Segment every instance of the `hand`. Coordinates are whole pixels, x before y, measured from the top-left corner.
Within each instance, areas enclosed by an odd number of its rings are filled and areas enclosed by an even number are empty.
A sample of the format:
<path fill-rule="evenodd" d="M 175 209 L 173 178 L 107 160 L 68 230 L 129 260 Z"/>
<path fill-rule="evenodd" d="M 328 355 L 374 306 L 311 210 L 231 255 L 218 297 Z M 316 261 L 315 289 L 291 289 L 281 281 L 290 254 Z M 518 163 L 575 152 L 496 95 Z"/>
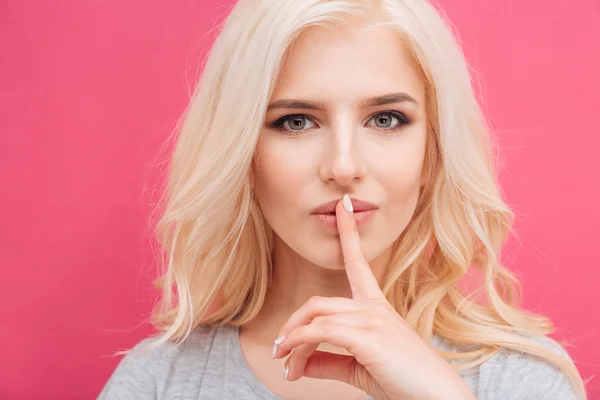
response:
<path fill-rule="evenodd" d="M 273 358 L 282 358 L 292 353 L 286 361 L 285 378 L 293 382 L 303 377 L 338 380 L 359 388 L 376 400 L 401 399 L 477 399 L 473 393 L 456 371 L 421 338 L 394 309 L 385 297 L 362 252 L 354 214 L 345 210 L 341 200 L 336 207 L 337 223 L 346 270 L 352 292 L 352 299 L 314 296 L 294 313 L 281 328 L 273 350 Z M 323 342 L 346 349 L 350 356 L 315 350 Z"/>

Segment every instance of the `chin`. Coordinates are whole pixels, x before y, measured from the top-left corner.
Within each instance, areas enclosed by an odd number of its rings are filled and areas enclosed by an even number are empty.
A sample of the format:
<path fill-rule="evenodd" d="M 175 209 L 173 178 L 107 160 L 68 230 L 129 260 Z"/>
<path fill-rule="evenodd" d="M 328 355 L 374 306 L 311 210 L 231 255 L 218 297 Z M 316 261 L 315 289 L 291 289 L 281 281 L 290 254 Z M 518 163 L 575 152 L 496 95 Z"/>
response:
<path fill-rule="evenodd" d="M 307 257 L 311 262 L 325 269 L 332 270 L 344 270 L 345 268 L 343 257 L 341 250 L 337 244 L 333 249 L 327 248 L 310 255 L 313 257 Z M 319 250 L 318 247 L 315 249 Z"/>
<path fill-rule="evenodd" d="M 344 270 L 345 268 L 346 267 L 342 264 L 343 265 L 333 265 L 335 266 L 329 265 L 326 266 L 318 265 L 325 269 L 333 271 L 336 270 Z"/>

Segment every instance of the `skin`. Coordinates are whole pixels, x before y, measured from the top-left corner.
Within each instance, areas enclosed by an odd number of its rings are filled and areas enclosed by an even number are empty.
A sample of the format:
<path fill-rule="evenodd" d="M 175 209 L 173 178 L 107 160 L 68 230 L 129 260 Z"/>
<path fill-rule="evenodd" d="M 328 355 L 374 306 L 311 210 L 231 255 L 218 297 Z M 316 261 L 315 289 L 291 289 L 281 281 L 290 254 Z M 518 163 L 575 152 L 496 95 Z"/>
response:
<path fill-rule="evenodd" d="M 274 234 L 273 273 L 264 306 L 256 318 L 240 328 L 240 344 L 250 366 L 267 387 L 281 395 L 295 393 L 269 377 L 275 367 L 283 373 L 282 358 L 293 352 L 286 365 L 290 368 L 287 380 L 294 382 L 296 392 L 306 377 L 336 380 L 338 385 L 326 387 L 332 393 L 364 398 L 364 392 L 377 399 L 406 398 L 475 398 L 459 375 L 411 329 L 387 302 L 379 289 L 391 254 L 391 245 L 404 230 L 413 216 L 422 186 L 427 135 L 424 82 L 420 70 L 397 34 L 384 30 L 365 31 L 350 29 L 335 33 L 311 27 L 299 37 L 285 63 L 269 103 L 289 99 L 322 103 L 322 109 L 298 108 L 273 108 L 266 111 L 265 125 L 257 152 L 255 196 Z M 314 207 L 333 200 L 340 200 L 345 195 L 373 203 L 378 207 L 372 221 L 356 227 L 354 214 L 341 215 L 341 201 L 336 208 L 338 229 L 324 228 L 312 213 Z M 361 104 L 366 99 L 400 92 L 411 100 L 366 107 Z M 287 336 L 275 349 L 277 359 L 269 361 L 274 338 Z M 315 362 L 320 360 L 325 368 L 317 371 Z M 317 386 L 304 383 L 308 389 L 323 390 Z M 430 378 L 425 383 L 418 373 Z"/>

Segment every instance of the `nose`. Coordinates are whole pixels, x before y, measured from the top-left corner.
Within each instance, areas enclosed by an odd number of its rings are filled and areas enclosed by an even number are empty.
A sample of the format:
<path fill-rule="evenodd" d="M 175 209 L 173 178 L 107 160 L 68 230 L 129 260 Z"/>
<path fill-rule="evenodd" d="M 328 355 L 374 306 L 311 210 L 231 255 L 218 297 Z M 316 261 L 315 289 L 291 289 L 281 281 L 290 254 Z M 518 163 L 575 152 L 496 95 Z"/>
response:
<path fill-rule="evenodd" d="M 364 162 L 364 155 L 361 150 L 358 142 L 359 138 L 355 129 L 350 127 L 340 128 L 332 130 L 324 137 L 323 156 L 323 160 L 320 167 L 320 176 L 323 181 L 327 183 L 336 183 L 341 186 L 345 187 L 363 179 L 366 173 L 366 168 Z"/>

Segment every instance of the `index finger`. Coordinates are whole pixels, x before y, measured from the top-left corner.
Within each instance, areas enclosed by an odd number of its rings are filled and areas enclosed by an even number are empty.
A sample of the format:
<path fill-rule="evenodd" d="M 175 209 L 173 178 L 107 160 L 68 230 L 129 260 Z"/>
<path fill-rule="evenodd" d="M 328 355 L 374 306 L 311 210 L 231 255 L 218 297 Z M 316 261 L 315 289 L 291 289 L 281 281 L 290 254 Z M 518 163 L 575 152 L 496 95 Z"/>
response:
<path fill-rule="evenodd" d="M 343 198 L 336 206 L 336 217 L 346 272 L 348 277 L 354 299 L 380 299 L 384 297 L 376 278 L 373 273 L 370 266 L 365 258 L 363 253 L 350 197 L 346 194 Z M 344 203 L 349 206 L 349 213 L 345 208 Z"/>

